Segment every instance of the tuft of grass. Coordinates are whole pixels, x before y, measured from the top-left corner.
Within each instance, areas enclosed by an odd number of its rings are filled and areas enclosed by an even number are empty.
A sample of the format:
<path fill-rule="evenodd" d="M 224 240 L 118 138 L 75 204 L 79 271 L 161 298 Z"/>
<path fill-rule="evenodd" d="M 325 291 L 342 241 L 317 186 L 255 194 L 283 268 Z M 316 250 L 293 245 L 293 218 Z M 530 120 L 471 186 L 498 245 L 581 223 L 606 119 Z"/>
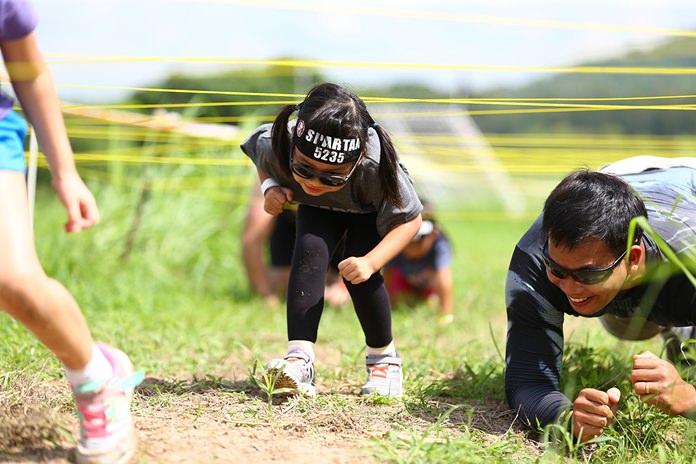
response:
<path fill-rule="evenodd" d="M 541 431 L 541 441 L 544 445 L 542 462 L 566 459 L 574 462 L 621 463 L 625 462 L 640 463 L 665 462 L 692 463 L 693 455 L 685 451 L 694 447 L 693 427 L 687 419 L 667 416 L 654 407 L 643 403 L 633 391 L 630 376 L 633 350 L 615 350 L 608 347 L 590 346 L 573 342 L 566 347 L 562 389 L 570 399 L 576 397 L 580 389 L 586 386 L 605 390 L 615 385 L 622 391 L 622 397 L 614 421 L 604 434 L 584 444 L 578 443 L 566 423 L 552 424 Z"/>
<path fill-rule="evenodd" d="M 50 388 L 40 381 L 40 376 L 31 377 L 23 374 L 14 377 L 10 383 L 0 391 L 0 449 L 8 452 L 29 448 L 42 448 L 47 446 L 57 449 L 61 449 L 67 445 L 75 444 L 75 440 L 71 433 L 67 411 L 72 411 L 69 392 L 65 385 L 63 389 L 55 385 Z"/>
<path fill-rule="evenodd" d="M 453 462 L 484 463 L 495 462 L 500 463 L 525 462 L 535 462 L 531 460 L 520 459 L 517 455 L 521 444 L 514 439 L 506 440 L 492 440 L 486 435 L 468 425 L 457 426 L 455 435 L 452 428 L 445 425 L 452 413 L 457 410 L 458 406 L 453 406 L 439 416 L 435 422 L 421 430 L 414 430 L 409 424 L 399 423 L 395 424 L 395 429 L 388 432 L 385 437 L 377 442 L 373 450 L 374 456 L 381 462 L 398 464 L 415 463 L 449 463 Z"/>
<path fill-rule="evenodd" d="M 256 360 L 250 373 L 250 377 L 261 391 L 266 395 L 268 408 L 268 416 L 272 415 L 273 409 L 273 401 L 274 397 L 281 397 L 291 392 L 291 388 L 276 388 L 276 383 L 282 372 L 278 371 L 274 374 L 269 374 L 265 369 L 263 364 L 258 360 Z"/>

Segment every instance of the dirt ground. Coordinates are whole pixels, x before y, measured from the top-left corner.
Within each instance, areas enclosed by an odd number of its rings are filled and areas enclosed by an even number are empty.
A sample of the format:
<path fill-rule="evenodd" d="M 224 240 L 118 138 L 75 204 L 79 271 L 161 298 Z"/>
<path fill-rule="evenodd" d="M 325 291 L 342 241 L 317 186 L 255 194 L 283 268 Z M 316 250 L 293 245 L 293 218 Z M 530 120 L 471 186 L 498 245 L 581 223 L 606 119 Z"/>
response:
<path fill-rule="evenodd" d="M 139 447 L 134 463 L 304 463 L 311 457 L 313 461 L 334 464 L 375 462 L 369 449 L 376 447 L 372 437 L 384 437 L 390 430 L 399 433 L 403 424 L 411 430 L 424 430 L 438 419 L 438 411 L 420 416 L 406 412 L 403 403 L 367 405 L 350 386 L 324 385 L 319 391 L 316 399 L 277 399 L 271 408 L 261 390 L 250 381 L 228 382 L 213 378 L 171 381 L 149 377 L 136 390 L 133 407 L 136 426 L 139 434 Z M 35 462 L 52 463 L 70 462 L 74 448 L 74 438 L 78 433 L 77 420 L 71 412 L 72 406 L 68 388 L 61 382 L 39 382 L 21 379 L 14 381 L 8 393 L 0 394 L 0 462 L 23 463 Z M 494 440 L 508 432 L 515 421 L 514 415 L 502 404 L 478 404 L 471 419 L 463 409 L 455 411 L 447 420 L 452 426 L 452 434 L 460 433 L 456 426 L 470 422 L 471 426 L 488 434 Z M 334 394 L 328 397 L 328 391 L 340 393 L 338 401 Z M 440 413 L 447 410 L 448 405 L 443 404 Z"/>

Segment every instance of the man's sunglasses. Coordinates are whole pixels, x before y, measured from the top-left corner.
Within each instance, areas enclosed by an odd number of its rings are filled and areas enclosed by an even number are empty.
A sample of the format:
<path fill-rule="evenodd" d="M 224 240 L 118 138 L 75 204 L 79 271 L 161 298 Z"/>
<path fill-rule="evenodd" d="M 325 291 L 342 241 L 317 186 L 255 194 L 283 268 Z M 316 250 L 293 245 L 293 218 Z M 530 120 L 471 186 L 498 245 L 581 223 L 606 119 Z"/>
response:
<path fill-rule="evenodd" d="M 544 245 L 542 255 L 543 262 L 548 272 L 560 279 L 564 279 L 569 276 L 579 283 L 587 285 L 591 285 L 598 284 L 608 279 L 613 272 L 613 270 L 621 261 L 625 257 L 627 250 L 624 251 L 612 264 L 607 267 L 598 269 L 588 269 L 570 270 L 563 267 L 554 262 L 550 257 L 548 253 L 548 240 Z"/>
<path fill-rule="evenodd" d="M 315 178 L 319 179 L 322 184 L 333 187 L 341 186 L 348 182 L 348 181 L 356 169 L 361 157 L 358 158 L 348 174 L 345 176 L 334 174 L 321 173 L 317 172 L 307 165 L 299 162 L 295 162 L 293 156 L 295 145 L 291 143 L 289 162 L 289 166 L 292 172 L 304 179 L 308 179 Z"/>

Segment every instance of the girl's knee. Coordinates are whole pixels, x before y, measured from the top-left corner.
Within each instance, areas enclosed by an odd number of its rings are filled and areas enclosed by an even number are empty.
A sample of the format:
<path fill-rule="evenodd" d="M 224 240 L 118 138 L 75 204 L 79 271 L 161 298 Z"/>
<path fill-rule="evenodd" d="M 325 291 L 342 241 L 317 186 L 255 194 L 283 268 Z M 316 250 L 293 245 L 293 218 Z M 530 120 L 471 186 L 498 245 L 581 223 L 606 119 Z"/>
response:
<path fill-rule="evenodd" d="M 298 243 L 304 250 L 313 252 L 318 253 L 325 253 L 328 255 L 329 250 L 327 244 L 323 238 L 316 235 L 310 234 L 303 234 L 296 238 Z"/>
<path fill-rule="evenodd" d="M 297 239 L 295 250 L 295 255 L 293 258 L 302 268 L 311 267 L 320 267 L 327 271 L 330 256 L 330 252 L 324 240 L 316 236 L 309 235 L 305 235 Z"/>
<path fill-rule="evenodd" d="M 7 312 L 15 316 L 28 316 L 34 312 L 35 305 L 34 301 L 42 295 L 46 294 L 45 287 L 51 284 L 51 280 L 40 270 L 36 270 L 10 273 L 12 272 L 0 272 L 0 307 Z"/>

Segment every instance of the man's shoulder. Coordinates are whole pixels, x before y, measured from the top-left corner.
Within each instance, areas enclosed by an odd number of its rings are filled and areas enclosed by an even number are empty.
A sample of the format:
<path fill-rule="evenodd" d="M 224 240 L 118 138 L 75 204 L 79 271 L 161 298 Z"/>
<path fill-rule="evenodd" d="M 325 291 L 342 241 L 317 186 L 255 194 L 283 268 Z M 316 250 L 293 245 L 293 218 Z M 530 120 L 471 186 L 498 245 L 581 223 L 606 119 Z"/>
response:
<path fill-rule="evenodd" d="M 520 239 L 517 244 L 517 248 L 530 255 L 540 255 L 543 247 L 544 239 L 542 229 L 543 214 L 540 214 Z"/>
<path fill-rule="evenodd" d="M 536 313 L 557 314 L 562 321 L 561 313 L 575 314 L 570 308 L 560 289 L 551 283 L 546 274 L 546 270 L 542 260 L 542 251 L 545 238 L 540 227 L 544 216 L 540 215 L 525 233 L 518 242 L 513 252 L 508 271 L 506 283 L 506 303 L 508 310 L 516 313 L 520 311 L 527 313 L 531 310 Z"/>

